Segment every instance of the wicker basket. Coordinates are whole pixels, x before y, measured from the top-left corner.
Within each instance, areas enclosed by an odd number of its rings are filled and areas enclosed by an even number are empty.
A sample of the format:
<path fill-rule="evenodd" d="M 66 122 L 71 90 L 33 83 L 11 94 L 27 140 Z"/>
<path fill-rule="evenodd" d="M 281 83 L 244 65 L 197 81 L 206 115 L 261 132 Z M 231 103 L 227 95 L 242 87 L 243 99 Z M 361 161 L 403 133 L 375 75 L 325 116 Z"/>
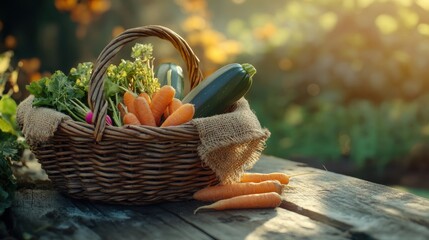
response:
<path fill-rule="evenodd" d="M 88 95 L 89 104 L 94 113 L 94 125 L 71 120 L 63 121 L 59 126 L 54 135 L 49 141 L 37 146 L 31 146 L 32 150 L 51 180 L 55 188 L 71 197 L 109 203 L 132 205 L 140 205 L 166 201 L 179 201 L 191 198 L 194 192 L 204 187 L 218 182 L 216 176 L 212 170 L 204 166 L 197 152 L 197 148 L 200 142 L 198 133 L 195 126 L 189 123 L 178 126 L 166 128 L 144 126 L 128 126 L 124 127 L 106 126 L 105 119 L 107 104 L 104 99 L 103 86 L 103 77 L 110 61 L 121 48 L 125 44 L 138 38 L 153 36 L 167 40 L 178 50 L 186 63 L 191 89 L 201 81 L 202 77 L 199 67 L 199 61 L 184 39 L 169 29 L 161 26 L 152 25 L 127 30 L 110 42 L 103 50 L 95 63 Z"/>

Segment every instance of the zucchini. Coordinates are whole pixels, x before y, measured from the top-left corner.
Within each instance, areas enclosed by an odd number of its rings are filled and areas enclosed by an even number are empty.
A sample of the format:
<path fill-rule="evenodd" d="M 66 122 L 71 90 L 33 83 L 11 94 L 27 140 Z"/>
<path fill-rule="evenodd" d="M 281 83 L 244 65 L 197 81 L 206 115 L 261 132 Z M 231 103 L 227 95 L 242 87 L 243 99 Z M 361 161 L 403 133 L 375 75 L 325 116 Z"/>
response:
<path fill-rule="evenodd" d="M 175 96 L 173 97 L 180 99 L 184 98 L 184 78 L 183 71 L 181 67 L 173 63 L 161 63 L 156 72 L 156 76 L 161 86 L 165 85 L 169 85 L 173 87 L 176 91 Z"/>
<path fill-rule="evenodd" d="M 242 64 L 233 63 L 226 65 L 216 71 L 205 79 L 187 94 L 182 101 L 184 103 L 190 103 L 195 105 L 195 113 L 194 118 L 206 117 L 224 113 L 230 106 L 246 94 L 252 85 L 252 76 L 256 73 L 256 69 L 252 65 L 247 63 Z"/>

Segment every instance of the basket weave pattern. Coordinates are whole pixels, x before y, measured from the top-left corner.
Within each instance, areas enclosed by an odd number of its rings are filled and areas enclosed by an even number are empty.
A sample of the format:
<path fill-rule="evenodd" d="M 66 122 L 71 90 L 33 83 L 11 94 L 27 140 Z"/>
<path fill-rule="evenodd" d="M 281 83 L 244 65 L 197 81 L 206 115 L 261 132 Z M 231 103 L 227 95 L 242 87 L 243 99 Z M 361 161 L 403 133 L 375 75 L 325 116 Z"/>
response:
<path fill-rule="evenodd" d="M 162 26 L 151 25 L 127 30 L 110 42 L 100 54 L 94 66 L 88 96 L 88 102 L 94 114 L 94 125 L 70 120 L 63 121 L 58 127 L 53 137 L 47 142 L 31 146 L 32 150 L 51 180 L 55 188 L 71 197 L 109 203 L 116 203 L 130 205 L 142 205 L 165 201 L 179 201 L 191 198 L 194 192 L 206 186 L 216 184 L 218 180 L 214 172 L 203 164 L 197 152 L 197 148 L 200 143 L 199 134 L 195 126 L 191 122 L 179 126 L 164 128 L 144 126 L 127 126 L 123 127 L 107 126 L 105 122 L 107 107 L 103 91 L 103 76 L 111 60 L 124 44 L 141 37 L 153 36 L 170 41 L 186 62 L 191 89 L 201 81 L 202 77 L 199 67 L 199 61 L 186 42 L 174 32 Z"/>
<path fill-rule="evenodd" d="M 163 201 L 175 201 L 189 199 L 192 193 L 205 186 L 213 184 L 217 181 L 213 171 L 204 167 L 196 151 L 199 141 L 198 134 L 191 124 L 166 131 L 160 128 L 129 128 L 122 131 L 116 127 L 107 127 L 101 142 L 97 143 L 93 140 L 93 129 L 83 124 L 71 121 L 66 121 L 61 124 L 52 140 L 42 146 L 33 148 L 35 154 L 55 186 L 58 190 L 76 198 L 81 198 L 112 203 L 131 204 L 145 204 Z"/>

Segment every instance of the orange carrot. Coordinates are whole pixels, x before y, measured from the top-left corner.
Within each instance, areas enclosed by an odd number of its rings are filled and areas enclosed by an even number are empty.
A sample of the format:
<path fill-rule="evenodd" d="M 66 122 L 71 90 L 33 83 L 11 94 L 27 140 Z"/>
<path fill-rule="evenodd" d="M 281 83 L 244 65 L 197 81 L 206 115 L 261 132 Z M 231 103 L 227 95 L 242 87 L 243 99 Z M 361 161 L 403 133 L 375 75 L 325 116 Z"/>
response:
<path fill-rule="evenodd" d="M 150 106 L 151 110 L 156 122 L 157 126 L 159 125 L 161 117 L 163 114 L 168 105 L 170 104 L 173 99 L 175 94 L 175 90 L 172 86 L 168 85 L 163 85 L 154 96 L 152 99 L 152 102 Z"/>
<path fill-rule="evenodd" d="M 147 94 L 149 93 L 143 92 L 139 94 L 140 97 L 144 97 L 150 106 L 151 102 L 151 99 L 149 95 Z"/>
<path fill-rule="evenodd" d="M 224 210 L 231 209 L 243 209 L 266 208 L 275 208 L 279 206 L 282 201 L 281 197 L 278 193 L 274 192 L 267 192 L 269 193 L 253 194 L 245 195 L 234 197 L 227 199 L 221 200 L 209 205 L 198 207 L 194 212 L 195 215 L 199 210 L 204 209 Z"/>
<path fill-rule="evenodd" d="M 137 97 L 134 102 L 134 104 L 136 111 L 137 114 L 136 115 L 142 125 L 156 126 L 155 120 L 152 114 L 150 107 L 148 103 L 144 97 Z"/>
<path fill-rule="evenodd" d="M 202 189 L 198 191 L 193 194 L 193 199 L 201 201 L 216 201 L 233 197 L 241 195 L 255 194 L 259 193 L 274 192 L 281 194 L 283 190 L 283 185 L 279 181 L 275 180 L 271 180 L 258 183 L 234 183 L 226 185 L 222 185 L 207 187 Z"/>
<path fill-rule="evenodd" d="M 174 98 L 173 98 L 172 102 L 169 104 L 164 113 L 164 117 L 165 119 L 181 106 L 183 105 L 183 104 L 180 99 Z"/>
<path fill-rule="evenodd" d="M 284 173 L 276 172 L 272 172 L 274 173 L 244 173 L 241 177 L 240 182 L 260 182 L 268 180 L 277 180 L 282 184 L 288 184 L 289 182 L 289 176 Z"/>
<path fill-rule="evenodd" d="M 132 92 L 126 91 L 125 92 L 123 97 L 123 101 L 126 107 L 127 107 L 127 111 L 132 113 L 135 114 L 136 114 L 134 103 L 134 101 L 136 97 Z"/>
<path fill-rule="evenodd" d="M 195 112 L 195 108 L 193 104 L 186 103 L 181 106 L 175 111 L 162 123 L 161 127 L 176 126 L 185 123 L 189 121 L 193 118 Z"/>
<path fill-rule="evenodd" d="M 136 115 L 130 112 L 129 112 L 125 113 L 125 114 L 123 118 L 123 123 L 126 125 L 140 125 L 140 123 Z"/>

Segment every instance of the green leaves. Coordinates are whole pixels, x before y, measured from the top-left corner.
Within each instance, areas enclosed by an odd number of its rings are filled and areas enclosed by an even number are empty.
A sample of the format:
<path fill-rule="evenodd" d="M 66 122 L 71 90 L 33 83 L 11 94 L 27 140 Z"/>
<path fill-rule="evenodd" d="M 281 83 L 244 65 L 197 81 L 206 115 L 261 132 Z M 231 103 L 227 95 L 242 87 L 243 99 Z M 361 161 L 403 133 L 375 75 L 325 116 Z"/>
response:
<path fill-rule="evenodd" d="M 19 142 L 17 136 L 11 133 L 4 132 L 0 131 L 0 149 L 3 149 L 0 153 L 0 159 L 3 160 L 17 161 L 20 160 L 21 154 L 24 148 L 24 147 L 23 143 Z"/>
<path fill-rule="evenodd" d="M 37 82 L 33 82 L 27 86 L 27 90 L 34 95 L 33 106 L 40 107 L 49 107 L 69 115 L 75 120 L 80 121 L 84 121 L 85 112 L 83 112 L 81 108 L 76 107 L 71 100 L 85 101 L 87 84 L 89 82 L 89 78 L 92 65 L 86 64 L 79 64 L 77 69 L 72 69 L 69 77 L 60 71 L 56 71 L 52 76 L 43 78 Z"/>
<path fill-rule="evenodd" d="M 0 190 L 0 216 L 6 208 L 10 207 L 12 202 L 13 194 L 16 189 L 16 182 L 11 169 L 10 165 L 11 161 L 19 161 L 21 156 L 24 149 L 23 143 L 19 142 L 17 136 L 11 133 L 4 132 L 1 129 L 0 134 Z"/>
<path fill-rule="evenodd" d="M 15 134 L 17 128 L 16 121 L 16 111 L 17 105 L 15 101 L 8 95 L 2 95 L 0 101 L 0 131 L 2 132 L 6 132 Z"/>

